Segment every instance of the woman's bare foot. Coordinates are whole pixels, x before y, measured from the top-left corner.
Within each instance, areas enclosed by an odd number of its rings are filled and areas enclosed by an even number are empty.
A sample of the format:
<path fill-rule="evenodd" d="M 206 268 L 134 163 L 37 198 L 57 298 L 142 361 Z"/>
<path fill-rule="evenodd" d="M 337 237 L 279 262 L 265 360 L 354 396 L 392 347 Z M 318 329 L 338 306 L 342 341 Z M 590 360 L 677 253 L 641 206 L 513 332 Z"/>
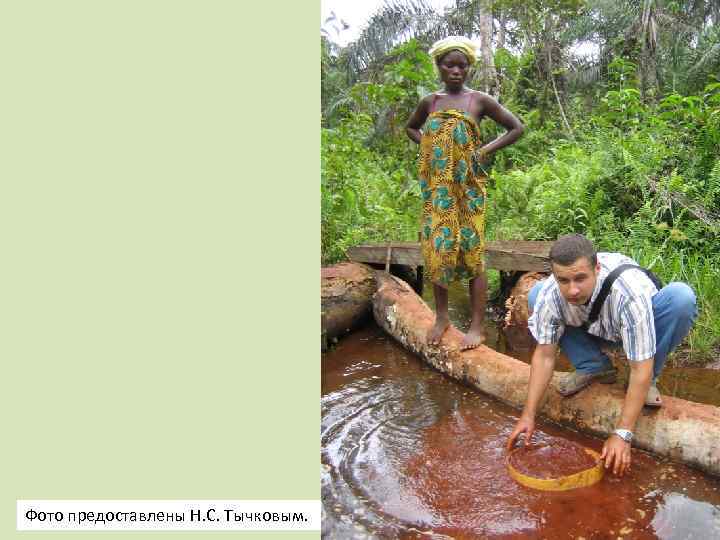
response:
<path fill-rule="evenodd" d="M 466 350 L 475 348 L 482 344 L 485 340 L 485 334 L 482 325 L 478 324 L 471 324 L 470 328 L 463 338 L 460 348 L 462 350 Z"/>
<path fill-rule="evenodd" d="M 477 277 L 470 280 L 469 288 L 472 310 L 472 318 L 470 328 L 463 338 L 460 349 L 465 350 L 476 348 L 485 341 L 484 323 L 487 289 L 487 278 L 485 272 L 480 272 Z"/>
<path fill-rule="evenodd" d="M 448 327 L 449 325 L 449 321 L 448 317 L 436 316 L 435 322 L 432 328 L 428 331 L 427 338 L 427 343 L 430 345 L 435 345 L 439 344 L 442 336 Z"/>

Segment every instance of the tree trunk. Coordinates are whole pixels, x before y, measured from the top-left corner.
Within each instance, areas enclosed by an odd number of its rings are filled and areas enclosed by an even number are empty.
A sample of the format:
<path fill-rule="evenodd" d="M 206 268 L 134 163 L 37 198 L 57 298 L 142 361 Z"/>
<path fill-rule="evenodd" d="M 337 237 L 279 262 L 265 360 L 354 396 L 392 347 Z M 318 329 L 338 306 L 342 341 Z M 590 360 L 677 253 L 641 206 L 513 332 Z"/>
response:
<path fill-rule="evenodd" d="M 377 272 L 378 290 L 373 299 L 373 311 L 376 322 L 406 348 L 440 371 L 458 380 L 466 382 L 479 390 L 515 407 L 521 407 L 526 399 L 530 370 L 529 365 L 484 346 L 468 351 L 459 351 L 463 335 L 452 326 L 446 331 L 439 346 L 429 346 L 426 341 L 427 333 L 433 324 L 434 316 L 429 307 L 417 296 L 409 285 L 384 272 Z M 720 475 L 720 408 L 691 402 L 663 395 L 663 408 L 651 412 L 643 411 L 637 422 L 633 445 L 697 467 L 713 475 Z M 565 424 L 587 433 L 606 436 L 613 432 L 621 413 L 625 393 L 620 383 L 613 385 L 594 384 L 575 396 L 563 398 L 551 387 L 546 390 L 540 411 L 545 417 Z M 560 374 L 556 372 L 550 385 L 554 387 Z"/>
<path fill-rule="evenodd" d="M 501 49 L 505 48 L 506 32 L 506 21 L 507 17 L 505 13 L 501 11 L 498 16 L 497 46 L 497 49 Z M 496 91 L 498 96 L 502 95 L 505 84 L 504 78 L 501 74 L 496 72 L 497 85 L 497 89 Z"/>
<path fill-rule="evenodd" d="M 547 278 L 549 274 L 538 272 L 526 272 L 521 275 L 510 291 L 505 303 L 506 312 L 502 332 L 512 345 L 513 350 L 532 350 L 535 345 L 535 341 L 528 329 L 528 321 L 530 314 L 528 303 L 528 297 L 531 290 L 536 283 Z"/>
<path fill-rule="evenodd" d="M 373 269 L 359 263 L 341 263 L 333 266 L 321 269 L 321 345 L 324 350 L 327 346 L 328 342 L 337 338 L 355 328 L 367 318 L 370 313 L 372 296 L 376 290 L 376 283 Z"/>
<path fill-rule="evenodd" d="M 643 101 L 653 100 L 658 96 L 658 92 L 657 64 L 655 51 L 651 51 L 643 41 L 643 45 L 640 57 L 640 62 L 641 96 Z"/>
<path fill-rule="evenodd" d="M 555 80 L 554 67 L 552 58 L 553 46 L 553 42 L 550 42 L 547 47 L 547 64 L 548 76 L 550 80 L 562 120 L 568 134 L 574 141 L 574 134 L 568 122 L 557 86 Z"/>
<path fill-rule="evenodd" d="M 503 13 L 499 15 L 498 26 L 497 48 L 505 48 L 506 24 L 506 15 Z"/>
<path fill-rule="evenodd" d="M 489 94 L 495 94 L 497 87 L 497 77 L 494 62 L 494 58 L 492 46 L 492 41 L 493 19 L 492 12 L 486 0 L 477 0 L 478 25 L 481 45 L 481 65 L 479 69 L 478 78 L 482 91 Z"/>
<path fill-rule="evenodd" d="M 522 275 L 512 289 L 505 303 L 507 311 L 504 323 L 506 327 L 514 326 L 523 328 L 527 328 L 529 316 L 528 299 L 529 292 L 536 283 L 548 277 L 547 273 L 529 272 Z"/>
<path fill-rule="evenodd" d="M 656 22 L 654 14 L 654 0 L 644 0 L 641 23 L 641 48 L 639 60 L 640 89 L 642 101 L 654 100 L 659 95 L 656 44 Z"/>

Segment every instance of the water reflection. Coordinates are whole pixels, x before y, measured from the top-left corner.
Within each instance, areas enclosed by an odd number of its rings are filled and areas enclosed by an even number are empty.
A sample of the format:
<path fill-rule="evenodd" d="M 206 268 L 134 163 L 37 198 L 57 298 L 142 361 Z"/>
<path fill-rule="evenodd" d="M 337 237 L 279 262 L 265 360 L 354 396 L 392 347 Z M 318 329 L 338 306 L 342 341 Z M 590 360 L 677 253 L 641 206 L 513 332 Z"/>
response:
<path fill-rule="evenodd" d="M 674 492 L 662 495 L 662 499 L 657 508 L 651 524 L 658 538 L 670 540 L 686 540 L 691 539 L 704 540 L 710 538 L 720 538 L 720 508 L 706 502 L 694 500 L 683 494 Z"/>
<path fill-rule="evenodd" d="M 341 341 L 322 361 L 322 466 L 323 536 L 330 538 L 527 538 L 689 538 L 704 531 L 703 539 L 716 535 L 720 505 L 719 482 L 677 464 L 660 460 L 634 449 L 633 471 L 623 480 L 609 476 L 594 487 L 559 493 L 537 492 L 514 483 L 505 470 L 503 445 L 519 413 L 434 371 L 406 352 L 373 325 Z M 598 450 L 603 442 L 550 424 L 538 425 L 538 441 L 562 436 Z"/>

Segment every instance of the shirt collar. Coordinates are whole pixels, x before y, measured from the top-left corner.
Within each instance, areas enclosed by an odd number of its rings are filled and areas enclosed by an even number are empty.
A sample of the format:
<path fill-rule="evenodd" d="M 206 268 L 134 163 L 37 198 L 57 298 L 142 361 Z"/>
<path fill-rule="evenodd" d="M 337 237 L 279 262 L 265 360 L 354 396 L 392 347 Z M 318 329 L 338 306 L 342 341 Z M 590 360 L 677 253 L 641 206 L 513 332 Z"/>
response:
<path fill-rule="evenodd" d="M 597 275 L 596 283 L 589 303 L 586 307 L 588 310 L 593 305 L 599 293 L 603 283 L 608 275 L 609 275 L 609 271 L 601 263 L 600 269 Z"/>

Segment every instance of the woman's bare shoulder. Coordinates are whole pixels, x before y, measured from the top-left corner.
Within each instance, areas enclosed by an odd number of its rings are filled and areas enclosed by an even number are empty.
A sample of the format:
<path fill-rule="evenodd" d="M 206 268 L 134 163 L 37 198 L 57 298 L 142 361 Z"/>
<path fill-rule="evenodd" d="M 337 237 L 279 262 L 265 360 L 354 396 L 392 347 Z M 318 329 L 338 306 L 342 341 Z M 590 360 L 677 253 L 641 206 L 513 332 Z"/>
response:
<path fill-rule="evenodd" d="M 487 103 L 497 103 L 496 98 L 482 91 L 476 90 L 471 90 L 473 93 L 476 100 L 480 102 Z"/>
<path fill-rule="evenodd" d="M 433 102 L 440 96 L 440 92 L 434 92 L 427 95 L 422 98 L 418 104 L 417 108 L 424 111 L 429 112 Z"/>

